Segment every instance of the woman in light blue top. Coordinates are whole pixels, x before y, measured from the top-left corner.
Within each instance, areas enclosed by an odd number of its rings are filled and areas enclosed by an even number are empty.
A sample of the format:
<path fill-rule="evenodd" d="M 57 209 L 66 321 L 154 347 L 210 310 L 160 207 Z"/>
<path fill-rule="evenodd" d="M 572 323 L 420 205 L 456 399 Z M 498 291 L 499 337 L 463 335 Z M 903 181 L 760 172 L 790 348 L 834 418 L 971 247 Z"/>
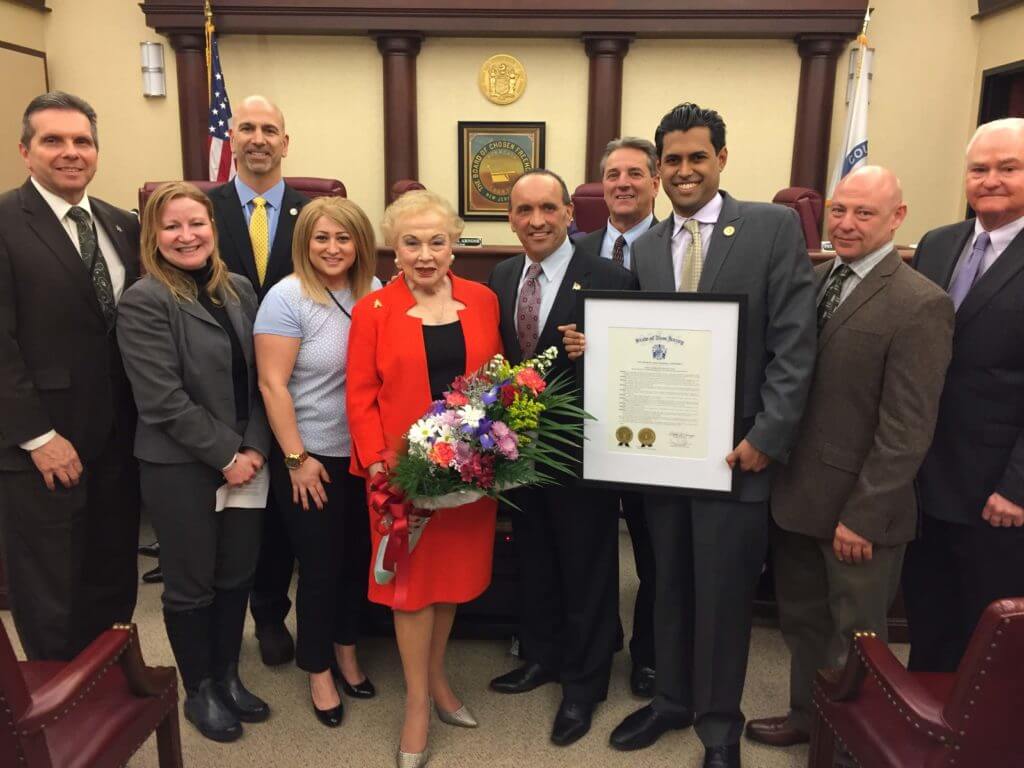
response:
<path fill-rule="evenodd" d="M 355 647 L 361 613 L 366 602 L 370 547 L 363 481 L 349 473 L 350 439 L 345 407 L 346 364 L 351 307 L 363 296 L 381 285 L 374 275 L 376 252 L 372 226 L 359 206 L 343 198 L 317 198 L 303 208 L 296 223 L 293 240 L 293 273 L 273 286 L 261 304 L 254 328 L 259 385 L 277 445 L 269 461 L 273 488 L 299 562 L 296 664 L 309 674 L 314 713 L 323 724 L 333 727 L 342 723 L 343 707 L 333 678 L 336 674 L 345 693 L 355 698 L 371 698 L 376 689 L 359 667 Z"/>

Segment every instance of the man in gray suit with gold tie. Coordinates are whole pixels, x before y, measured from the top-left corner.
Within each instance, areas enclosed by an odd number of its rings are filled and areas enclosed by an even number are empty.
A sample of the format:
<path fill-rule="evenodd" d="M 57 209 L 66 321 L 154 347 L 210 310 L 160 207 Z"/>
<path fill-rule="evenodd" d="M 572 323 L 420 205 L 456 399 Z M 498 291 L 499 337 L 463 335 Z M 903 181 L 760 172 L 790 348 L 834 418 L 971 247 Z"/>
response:
<path fill-rule="evenodd" d="M 740 764 L 739 741 L 744 721 L 740 706 L 746 668 L 754 595 L 767 548 L 769 487 L 774 464 L 788 459 L 813 373 L 815 336 L 813 281 L 805 244 L 794 212 L 778 206 L 738 201 L 719 189 L 719 177 L 726 164 L 725 125 L 719 113 L 686 102 L 664 116 L 655 134 L 662 184 L 673 205 L 674 214 L 632 243 L 632 268 L 643 290 L 739 294 L 747 296 L 747 323 L 744 329 L 743 378 L 738 384 L 742 405 L 736 448 L 722 459 L 737 469 L 734 500 L 649 494 L 644 501 L 656 559 L 655 622 L 656 694 L 652 703 L 627 717 L 611 735 L 612 746 L 627 750 L 650 746 L 666 731 L 694 725 L 705 747 L 705 768 L 737 768 Z"/>
<path fill-rule="evenodd" d="M 899 182 L 890 170 L 870 165 L 848 174 L 836 188 L 825 220 L 838 258 L 817 267 L 819 339 L 814 381 L 790 460 L 776 478 L 771 497 L 773 520 L 771 542 L 780 625 L 791 654 L 790 709 L 787 715 L 750 721 L 747 738 L 778 747 L 809 741 L 813 676 L 818 668 L 843 666 L 854 631 L 872 631 L 885 640 L 888 609 L 896 595 L 906 544 L 915 536 L 918 510 L 913 480 L 932 440 L 946 370 L 952 354 L 953 303 L 945 292 L 903 262 L 892 240 L 906 213 Z"/>

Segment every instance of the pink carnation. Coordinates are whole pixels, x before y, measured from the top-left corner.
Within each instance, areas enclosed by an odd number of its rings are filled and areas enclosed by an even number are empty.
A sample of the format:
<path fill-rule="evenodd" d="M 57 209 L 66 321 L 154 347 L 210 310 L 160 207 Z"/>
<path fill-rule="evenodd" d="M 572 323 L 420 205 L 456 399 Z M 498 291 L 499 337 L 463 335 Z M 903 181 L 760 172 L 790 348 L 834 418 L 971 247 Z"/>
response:
<path fill-rule="evenodd" d="M 468 397 L 460 392 L 454 391 L 447 391 L 444 396 L 447 406 L 452 407 L 458 407 L 466 405 L 469 403 Z"/>
<path fill-rule="evenodd" d="M 546 383 L 542 377 L 532 368 L 525 368 L 516 375 L 515 381 L 522 386 L 528 388 L 536 395 L 544 391 L 546 387 Z"/>
<path fill-rule="evenodd" d="M 437 465 L 443 467 L 448 467 L 451 463 L 455 455 L 455 450 L 451 444 L 442 442 L 436 442 L 429 452 L 428 456 L 431 461 Z"/>

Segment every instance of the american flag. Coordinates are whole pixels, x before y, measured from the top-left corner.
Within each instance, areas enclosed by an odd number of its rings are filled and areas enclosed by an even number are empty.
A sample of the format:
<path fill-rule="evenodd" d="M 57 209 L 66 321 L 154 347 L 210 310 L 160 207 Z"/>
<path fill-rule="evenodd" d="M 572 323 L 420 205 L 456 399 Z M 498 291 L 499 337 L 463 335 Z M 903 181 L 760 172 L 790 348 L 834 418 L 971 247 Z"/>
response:
<path fill-rule="evenodd" d="M 219 47 L 215 34 L 211 34 L 210 39 L 211 58 L 210 73 L 210 104 L 208 120 L 208 137 L 209 181 L 226 182 L 235 176 L 235 167 L 229 141 L 228 131 L 232 114 L 219 56 Z"/>

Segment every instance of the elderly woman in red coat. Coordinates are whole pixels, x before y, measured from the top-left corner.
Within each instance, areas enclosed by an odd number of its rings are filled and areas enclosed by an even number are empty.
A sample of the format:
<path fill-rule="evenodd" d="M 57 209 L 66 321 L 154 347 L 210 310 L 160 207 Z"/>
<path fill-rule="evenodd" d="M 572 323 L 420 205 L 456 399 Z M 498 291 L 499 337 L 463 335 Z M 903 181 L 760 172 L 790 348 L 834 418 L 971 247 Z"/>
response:
<path fill-rule="evenodd" d="M 413 191 L 402 196 L 385 211 L 382 228 L 385 239 L 394 248 L 400 275 L 387 286 L 366 296 L 354 307 L 349 352 L 347 403 L 353 446 L 352 470 L 371 479 L 387 468 L 408 429 L 450 385 L 454 377 L 473 372 L 502 350 L 499 332 L 499 311 L 496 296 L 483 285 L 459 278 L 448 270 L 454 259 L 452 248 L 464 225 L 446 200 L 428 191 Z M 392 607 L 407 692 L 397 763 L 400 768 L 425 765 L 431 700 L 443 722 L 473 728 L 477 722 L 450 687 L 445 668 L 445 651 L 457 604 L 473 600 L 489 586 L 491 574 L 496 511 L 494 500 L 484 499 L 471 504 L 435 512 L 408 560 L 408 593 L 397 603 L 393 583 L 381 585 L 371 578 L 369 599 Z M 373 519 L 373 551 L 381 540 Z"/>

